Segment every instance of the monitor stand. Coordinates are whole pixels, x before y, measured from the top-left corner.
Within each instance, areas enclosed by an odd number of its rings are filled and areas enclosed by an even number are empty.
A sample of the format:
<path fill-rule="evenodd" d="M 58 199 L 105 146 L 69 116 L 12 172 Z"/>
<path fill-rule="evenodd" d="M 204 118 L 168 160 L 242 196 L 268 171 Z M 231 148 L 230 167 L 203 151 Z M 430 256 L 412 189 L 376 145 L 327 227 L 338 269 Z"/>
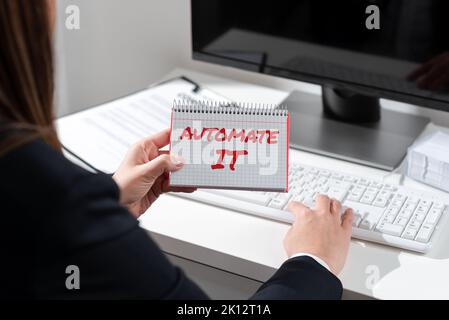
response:
<path fill-rule="evenodd" d="M 429 123 L 429 119 L 407 114 L 381 109 L 379 99 L 356 94 L 324 86 L 322 96 L 295 91 L 282 103 L 290 110 L 291 122 L 291 134 L 290 141 L 291 147 L 301 150 L 348 161 L 390 171 L 394 170 L 402 161 L 406 155 L 408 148 L 422 132 Z"/>

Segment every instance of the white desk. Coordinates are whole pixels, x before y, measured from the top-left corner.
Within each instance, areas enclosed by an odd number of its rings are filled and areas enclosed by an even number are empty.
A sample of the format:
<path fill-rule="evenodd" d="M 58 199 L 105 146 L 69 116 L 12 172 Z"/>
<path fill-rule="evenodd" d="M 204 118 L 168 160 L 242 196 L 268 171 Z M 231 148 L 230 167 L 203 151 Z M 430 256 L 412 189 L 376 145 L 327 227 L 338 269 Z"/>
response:
<path fill-rule="evenodd" d="M 150 231 L 163 250 L 168 253 L 260 281 L 266 281 L 286 259 L 282 244 L 282 240 L 289 226 L 260 218 L 187 200 L 171 195 L 165 195 L 140 219 L 142 227 Z M 426 256 L 357 240 L 352 241 L 348 260 L 345 268 L 340 277 L 346 290 L 380 299 L 449 299 L 449 234 Z M 270 103 L 279 103 L 287 96 L 288 92 L 218 78 L 182 69 L 177 69 L 166 77 L 170 78 L 182 74 L 188 76 L 214 91 L 237 101 L 250 101 Z M 299 151 L 291 150 L 291 159 L 307 164 L 369 177 L 385 177 L 387 172 Z M 406 179 L 404 184 L 419 189 L 440 192 Z M 388 176 L 386 181 L 399 182 L 398 175 Z"/>

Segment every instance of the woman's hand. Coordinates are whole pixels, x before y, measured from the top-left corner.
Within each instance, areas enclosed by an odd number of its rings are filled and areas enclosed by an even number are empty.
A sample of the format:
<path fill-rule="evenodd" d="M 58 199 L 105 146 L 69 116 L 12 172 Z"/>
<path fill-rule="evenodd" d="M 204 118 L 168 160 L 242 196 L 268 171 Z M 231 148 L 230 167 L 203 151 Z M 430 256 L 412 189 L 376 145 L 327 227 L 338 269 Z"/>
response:
<path fill-rule="evenodd" d="M 343 268 L 347 257 L 352 231 L 353 212 L 349 208 L 342 216 L 341 213 L 342 208 L 340 202 L 330 199 L 326 196 L 318 196 L 316 200 L 316 208 L 312 210 L 297 202 L 291 202 L 287 209 L 297 216 L 294 223 L 284 239 L 284 247 L 289 257 L 299 253 L 311 254 L 320 258 L 325 261 L 335 275 L 339 274 Z"/>
<path fill-rule="evenodd" d="M 145 139 L 134 145 L 128 152 L 124 160 L 114 175 L 113 178 L 119 187 L 121 192 L 120 197 L 120 203 L 128 208 L 131 213 L 137 218 L 147 210 L 157 199 L 162 194 L 169 191 L 178 192 L 195 192 L 194 188 L 169 188 L 169 173 L 183 169 L 184 161 L 181 157 L 167 155 L 167 153 L 159 150 L 169 144 L 170 140 L 170 130 L 168 129 L 155 135 Z"/>

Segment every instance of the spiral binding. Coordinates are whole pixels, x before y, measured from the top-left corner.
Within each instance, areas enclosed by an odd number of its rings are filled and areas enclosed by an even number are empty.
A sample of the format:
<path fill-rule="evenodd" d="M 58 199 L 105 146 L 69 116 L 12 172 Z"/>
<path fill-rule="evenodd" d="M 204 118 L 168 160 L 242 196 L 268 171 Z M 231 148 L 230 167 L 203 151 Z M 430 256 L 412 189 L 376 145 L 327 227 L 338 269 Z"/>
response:
<path fill-rule="evenodd" d="M 198 114 L 213 114 L 236 115 L 252 115 L 275 116 L 288 116 L 288 111 L 285 105 L 279 105 L 256 103 L 250 103 L 244 102 L 244 103 L 209 101 L 175 100 L 173 104 L 173 111 L 178 112 Z"/>

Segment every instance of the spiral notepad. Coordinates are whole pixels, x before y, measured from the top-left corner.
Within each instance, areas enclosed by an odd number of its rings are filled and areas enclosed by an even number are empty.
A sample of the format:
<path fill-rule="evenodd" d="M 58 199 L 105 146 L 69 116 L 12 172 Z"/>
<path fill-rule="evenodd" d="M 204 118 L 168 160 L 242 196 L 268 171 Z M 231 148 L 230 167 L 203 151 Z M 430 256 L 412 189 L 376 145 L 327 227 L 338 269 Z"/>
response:
<path fill-rule="evenodd" d="M 185 165 L 182 170 L 172 173 L 170 177 L 170 185 L 177 187 L 188 187 L 283 192 L 288 191 L 289 129 L 289 114 L 287 110 L 270 106 L 249 104 L 225 106 L 223 104 L 207 102 L 176 102 L 172 110 L 170 153 L 184 157 Z"/>

